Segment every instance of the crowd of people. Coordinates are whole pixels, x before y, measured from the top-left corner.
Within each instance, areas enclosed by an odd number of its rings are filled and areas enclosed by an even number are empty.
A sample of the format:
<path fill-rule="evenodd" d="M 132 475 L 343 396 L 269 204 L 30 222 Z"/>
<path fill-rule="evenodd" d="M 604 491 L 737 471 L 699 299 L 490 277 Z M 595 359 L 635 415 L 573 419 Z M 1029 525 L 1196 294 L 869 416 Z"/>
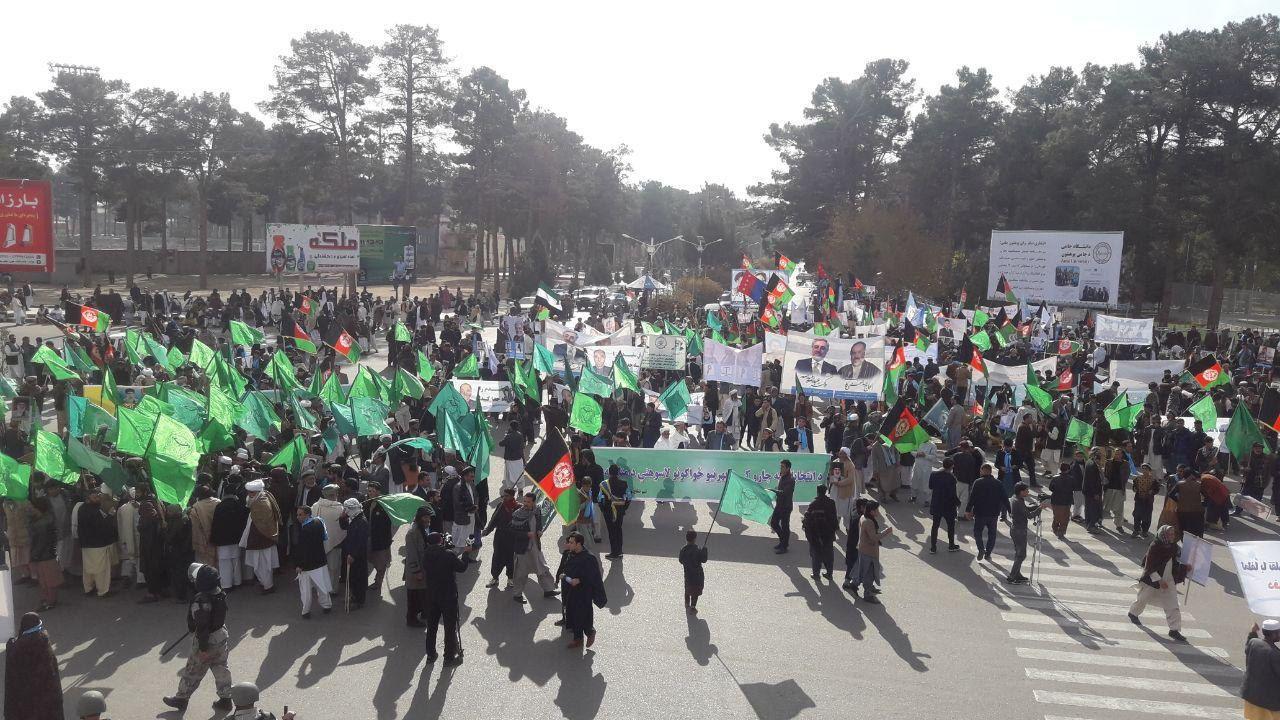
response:
<path fill-rule="evenodd" d="M 1057 357 L 1036 379 L 1053 394 L 1046 406 L 1016 387 L 989 385 L 979 373 L 969 338 L 934 337 L 937 354 L 908 363 L 891 388 L 898 402 L 824 398 L 783 386 L 780 360 L 764 362 L 758 385 L 707 381 L 698 352 L 691 352 L 684 370 L 637 370 L 638 392 L 620 390 L 600 399 L 600 431 L 588 434 L 570 425 L 573 380 L 574 343 L 560 349 L 564 368 L 542 369 L 540 401 L 515 393 L 507 410 L 486 413 L 476 402 L 477 428 L 498 430 L 479 457 L 445 440 L 453 425 L 434 402 L 457 377 L 514 382 L 545 340 L 543 318 L 552 312 L 578 337 L 658 324 L 702 337 L 709 330 L 707 313 L 645 295 L 628 311 L 613 304 L 499 309 L 499 296 L 440 289 L 426 297 L 348 296 L 334 288 L 175 295 L 133 287 L 124 295 L 99 289 L 83 299 L 63 291 L 63 307 L 35 312 L 63 329 L 56 338 L 7 337 L 1 394 L 30 408 L 21 418 L 13 412 L 0 439 L 0 451 L 14 462 L 31 463 L 48 408 L 72 471 L 56 477 L 37 467 L 19 492 L 5 469 L 4 535 L 15 584 L 35 589 L 37 613 L 54 612 L 66 582 L 78 583 L 86 597 L 128 593 L 143 604 L 170 600 L 191 607 L 192 655 L 170 707 L 184 708 L 207 671 L 215 676 L 219 708 L 242 707 L 228 667 L 224 604 L 226 592 L 275 593 L 281 578 L 297 578 L 301 619 L 341 607 L 353 612 L 389 590 L 399 527 L 406 524 L 402 574 L 406 626 L 426 629 L 426 659 L 435 662 L 441 625 L 445 665 L 461 664 L 457 576 L 480 567 L 487 546 L 489 584 L 524 604 L 531 575 L 545 599 L 557 603 L 570 650 L 592 647 L 598 638 L 593 609 L 607 606 L 601 563 L 624 556 L 624 525 L 637 490 L 618 466 L 596 462 L 598 447 L 826 453 L 829 472 L 801 513 L 815 582 L 833 579 L 834 546 L 845 535 L 845 588 L 868 605 L 881 603 L 880 545 L 891 533 L 881 505 L 902 502 L 931 521 L 929 552 L 945 527 L 948 552 L 958 552 L 957 521 L 972 521 L 975 554 L 990 561 L 1002 518 L 1016 555 L 1006 581 L 1020 585 L 1032 526 L 1049 509 L 1053 534 L 1111 532 L 1136 540 L 1152 535 L 1131 620 L 1153 601 L 1166 609 L 1170 637 L 1181 641 L 1175 586 L 1185 571 L 1175 559 L 1179 536 L 1228 531 L 1231 516 L 1279 506 L 1280 470 L 1274 431 L 1264 426 L 1248 453 L 1235 453 L 1199 420 L 1184 421 L 1193 404 L 1229 418 L 1239 405 L 1259 415 L 1273 376 L 1269 363 L 1280 334 L 1168 331 L 1146 348 L 1093 343 L 1088 318 L 1074 324 L 1039 313 L 994 314 L 993 325 L 1014 324 L 1019 335 L 985 360 L 1012 366 Z M 91 388 L 116 387 L 109 404 L 132 409 L 174 393 L 202 394 L 226 382 L 269 394 L 278 422 L 266 430 L 238 423 L 220 445 L 203 453 L 186 503 L 164 501 L 150 462 L 115 446 L 110 421 L 93 424 L 73 407 Z M 352 432 L 323 388 L 331 379 L 348 389 L 363 371 L 333 338 L 346 334 L 365 356 L 385 354 L 385 382 L 408 373 L 423 389 L 385 395 L 384 431 Z M 554 433 L 567 440 L 580 511 L 552 532 L 556 509 L 525 467 L 540 442 Z M 1137 393 L 1107 375 L 1115 358 L 1179 357 L 1189 365 L 1211 355 L 1232 382 L 1204 388 L 1192 375 L 1170 372 Z M 898 407 L 936 408 L 929 441 L 907 448 L 887 437 L 883 422 Z M 783 459 L 770 520 L 778 554 L 789 552 L 796 481 Z M 692 531 L 679 553 L 687 612 L 696 614 L 709 556 Z M 152 350 L 137 357 L 123 332 L 80 329 L 68 307 L 94 307 L 180 359 Z M 898 304 L 859 296 L 860 311 L 888 323 L 887 346 L 906 345 L 914 338 Z M 645 397 L 674 383 L 701 394 L 700 413 L 664 418 L 661 403 Z M 761 341 L 772 328 L 719 311 L 716 323 L 732 323 L 739 346 Z M 40 616 L 30 614 L 14 644 L 49 648 Z M 200 343 L 225 360 L 239 377 L 227 380 L 214 365 L 195 363 Z M 48 662 L 14 665 L 9 670 L 48 686 Z M 1109 409 L 1121 398 L 1135 397 L 1142 410 L 1118 424 Z M 41 348 L 65 357 L 74 377 L 58 375 Z M 307 452 L 297 463 L 277 461 L 297 437 Z M 237 324 L 264 331 L 260 342 L 235 342 Z M 402 517 L 388 499 L 414 497 L 412 517 Z M 277 353 L 286 355 L 295 376 L 280 377 Z M 504 460 L 489 472 L 488 447 Z M 784 319 L 777 332 L 805 332 Z M 1274 628 L 1261 634 L 1275 651 Z M 320 349 L 309 354 L 295 337 Z M 604 557 L 592 551 L 608 539 Z"/>

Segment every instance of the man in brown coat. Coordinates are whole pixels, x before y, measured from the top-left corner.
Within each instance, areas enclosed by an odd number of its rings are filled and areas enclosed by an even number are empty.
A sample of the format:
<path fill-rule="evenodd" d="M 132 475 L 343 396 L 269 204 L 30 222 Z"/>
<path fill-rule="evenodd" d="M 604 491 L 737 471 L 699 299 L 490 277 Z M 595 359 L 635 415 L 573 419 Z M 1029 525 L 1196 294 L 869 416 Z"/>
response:
<path fill-rule="evenodd" d="M 214 497 L 211 489 L 207 486 L 201 485 L 195 489 L 196 501 L 192 504 L 189 514 L 192 536 L 192 547 L 194 551 L 195 561 L 213 567 L 217 567 L 217 549 L 211 540 L 211 535 L 214 512 L 219 501 Z"/>
<path fill-rule="evenodd" d="M 245 564 L 252 567 L 264 594 L 275 592 L 273 572 L 280 565 L 276 545 L 281 518 L 281 514 L 276 500 L 265 488 L 265 483 L 261 480 L 255 480 L 246 484 L 245 488 L 248 494 L 249 520 L 242 545 L 246 548 Z"/>

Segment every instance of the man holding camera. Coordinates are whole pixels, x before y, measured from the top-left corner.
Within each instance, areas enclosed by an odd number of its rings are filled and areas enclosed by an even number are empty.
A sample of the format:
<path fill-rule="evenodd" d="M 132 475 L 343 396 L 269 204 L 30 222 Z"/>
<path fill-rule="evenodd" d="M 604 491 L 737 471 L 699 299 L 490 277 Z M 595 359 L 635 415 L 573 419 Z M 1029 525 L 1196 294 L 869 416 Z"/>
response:
<path fill-rule="evenodd" d="M 456 575 L 465 571 L 469 563 L 461 557 L 453 554 L 445 541 L 445 536 L 438 533 L 430 533 L 416 565 L 422 569 L 425 581 L 425 618 L 427 626 L 426 642 L 427 662 L 434 662 L 438 657 L 436 650 L 436 640 L 440 625 L 443 620 L 445 633 L 444 643 L 445 665 L 450 667 L 462 664 L 462 652 L 458 630 L 458 591 Z M 477 549 L 469 539 L 464 546 L 464 553 L 476 554 Z"/>
<path fill-rule="evenodd" d="M 1028 533 L 1028 520 L 1037 516 L 1049 503 L 1030 498 L 1030 489 L 1027 483 L 1020 482 L 1015 485 L 1013 499 L 1010 505 L 1010 537 L 1015 549 L 1014 561 L 1006 582 L 1012 584 L 1028 584 L 1029 580 L 1021 574 L 1020 569 L 1027 555 Z"/>

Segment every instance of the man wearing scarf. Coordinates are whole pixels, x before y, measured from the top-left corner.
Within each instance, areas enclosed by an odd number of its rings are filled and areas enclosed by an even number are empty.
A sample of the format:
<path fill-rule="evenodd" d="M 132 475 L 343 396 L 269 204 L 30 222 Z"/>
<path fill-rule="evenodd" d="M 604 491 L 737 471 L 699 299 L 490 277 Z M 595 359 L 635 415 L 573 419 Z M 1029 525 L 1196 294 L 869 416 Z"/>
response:
<path fill-rule="evenodd" d="M 281 514 L 275 498 L 265 490 L 265 483 L 261 480 L 252 480 L 244 486 L 248 495 L 249 519 L 242 535 L 240 545 L 246 549 L 245 564 L 251 567 L 262 588 L 261 593 L 266 594 L 274 592 L 273 571 L 280 566 L 276 543 L 279 530 Z"/>
<path fill-rule="evenodd" d="M 327 614 L 332 610 L 331 595 L 333 591 L 327 564 L 326 549 L 328 538 L 324 523 L 313 515 L 310 508 L 300 507 L 295 511 L 299 526 L 299 536 L 294 559 L 297 566 L 297 579 L 301 598 L 303 619 L 309 619 L 313 595 L 318 594 L 323 612 Z"/>
<path fill-rule="evenodd" d="M 341 545 L 341 550 L 346 569 L 346 577 L 350 594 L 350 609 L 358 609 L 363 606 L 368 588 L 368 578 L 370 535 L 370 524 L 359 501 L 353 497 L 343 502 L 344 515 L 339 522 L 346 533 Z"/>
<path fill-rule="evenodd" d="M 22 615 L 17 636 L 7 641 L 6 650 L 4 717 L 28 720 L 63 720 L 63 699 L 57 660 L 53 653 L 48 635 L 44 630 L 40 616 L 33 612 Z"/>
<path fill-rule="evenodd" d="M 1159 603 L 1164 609 L 1169 630 L 1168 636 L 1179 642 L 1186 642 L 1186 638 L 1181 634 L 1181 616 L 1176 585 L 1185 580 L 1187 567 L 1179 561 L 1180 554 L 1177 539 L 1177 532 L 1172 526 L 1164 525 L 1157 530 L 1156 539 L 1148 550 L 1144 559 L 1142 574 L 1139 579 L 1137 598 L 1129 609 L 1128 618 L 1135 624 L 1141 625 L 1140 615 L 1148 603 Z"/>

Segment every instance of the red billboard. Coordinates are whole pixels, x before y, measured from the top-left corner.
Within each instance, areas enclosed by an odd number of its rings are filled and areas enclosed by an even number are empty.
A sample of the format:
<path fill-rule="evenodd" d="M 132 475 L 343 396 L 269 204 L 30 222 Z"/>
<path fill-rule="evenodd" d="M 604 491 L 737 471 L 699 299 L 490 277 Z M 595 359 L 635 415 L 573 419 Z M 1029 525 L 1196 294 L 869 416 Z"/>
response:
<path fill-rule="evenodd" d="M 52 184 L 47 181 L 6 179 L 0 178 L 0 272 L 52 272 L 54 268 L 55 246 L 53 230 Z"/>

